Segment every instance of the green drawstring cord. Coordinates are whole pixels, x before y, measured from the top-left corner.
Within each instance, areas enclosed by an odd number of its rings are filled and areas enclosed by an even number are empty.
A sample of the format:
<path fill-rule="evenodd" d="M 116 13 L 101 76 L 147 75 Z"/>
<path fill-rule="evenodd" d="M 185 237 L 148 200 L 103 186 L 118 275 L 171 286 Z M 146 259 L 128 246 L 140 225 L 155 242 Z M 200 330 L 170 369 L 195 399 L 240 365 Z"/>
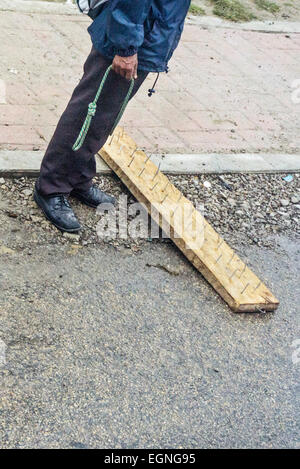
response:
<path fill-rule="evenodd" d="M 86 118 L 78 136 L 77 139 L 72 148 L 73 152 L 79 150 L 82 146 L 84 142 L 88 132 L 93 117 L 95 116 L 97 108 L 97 103 L 109 74 L 112 69 L 112 64 L 107 69 L 104 75 L 97 92 L 94 101 L 88 105 L 88 110 Z M 130 87 L 121 107 L 121 108 L 117 117 L 110 135 L 113 134 L 114 131 L 121 119 L 127 105 L 129 101 L 133 90 L 134 84 L 134 79 L 131 79 Z"/>

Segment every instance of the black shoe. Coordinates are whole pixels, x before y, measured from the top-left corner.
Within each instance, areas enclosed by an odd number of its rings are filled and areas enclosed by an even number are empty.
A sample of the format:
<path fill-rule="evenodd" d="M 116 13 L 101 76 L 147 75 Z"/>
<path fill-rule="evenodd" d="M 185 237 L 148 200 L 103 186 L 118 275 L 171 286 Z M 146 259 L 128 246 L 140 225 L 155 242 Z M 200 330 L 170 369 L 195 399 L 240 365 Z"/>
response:
<path fill-rule="evenodd" d="M 55 225 L 55 226 L 62 231 L 70 232 L 70 233 L 79 231 L 81 227 L 65 195 L 61 195 L 49 197 L 43 197 L 38 191 L 35 187 L 34 195 L 34 199 L 37 204 L 42 210 L 47 219 Z"/>
<path fill-rule="evenodd" d="M 97 206 L 103 203 L 115 205 L 116 201 L 115 198 L 101 191 L 97 186 L 93 185 L 88 191 L 82 191 L 74 189 L 71 193 L 71 195 L 90 207 L 97 208 Z"/>

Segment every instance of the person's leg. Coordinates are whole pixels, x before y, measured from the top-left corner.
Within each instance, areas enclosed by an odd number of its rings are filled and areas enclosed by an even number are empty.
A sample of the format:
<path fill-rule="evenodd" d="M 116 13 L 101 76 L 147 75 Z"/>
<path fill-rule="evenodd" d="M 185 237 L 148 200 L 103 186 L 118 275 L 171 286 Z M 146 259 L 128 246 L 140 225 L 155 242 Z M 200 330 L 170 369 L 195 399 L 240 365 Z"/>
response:
<path fill-rule="evenodd" d="M 80 131 L 86 116 L 89 103 L 93 101 L 104 74 L 111 62 L 103 56 L 93 47 L 84 65 L 84 73 L 80 82 L 74 91 L 65 111 L 62 115 L 44 156 L 37 185 L 37 189 L 42 196 L 50 196 L 56 194 L 68 194 L 74 189 L 85 191 L 91 187 L 93 178 L 96 173 L 95 155 L 104 144 L 109 136 L 129 87 L 129 82 L 111 70 L 98 103 L 96 115 L 94 116 L 83 146 L 78 151 L 74 152 L 72 147 Z M 139 72 L 138 78 L 135 82 L 132 98 L 147 76 L 147 72 Z"/>

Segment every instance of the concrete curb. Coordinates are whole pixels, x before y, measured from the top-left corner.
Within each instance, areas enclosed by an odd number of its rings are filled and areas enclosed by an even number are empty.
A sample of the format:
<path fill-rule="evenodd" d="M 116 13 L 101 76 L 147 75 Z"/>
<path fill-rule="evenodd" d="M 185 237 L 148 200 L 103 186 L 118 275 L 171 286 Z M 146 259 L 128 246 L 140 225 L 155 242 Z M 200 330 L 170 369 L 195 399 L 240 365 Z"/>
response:
<path fill-rule="evenodd" d="M 238 173 L 293 173 L 300 172 L 300 154 L 249 154 L 245 153 L 237 154 L 216 154 L 181 154 L 153 155 L 151 159 L 157 166 L 161 161 L 161 170 L 168 174 L 215 174 Z M 10 151 L 2 150 L 0 153 L 0 176 L 13 177 L 31 176 L 36 177 L 39 173 L 40 164 L 43 156 L 43 152 L 33 151 L 20 151 L 22 150 Z M 110 174 L 111 171 L 101 158 L 97 154 L 97 174 Z"/>

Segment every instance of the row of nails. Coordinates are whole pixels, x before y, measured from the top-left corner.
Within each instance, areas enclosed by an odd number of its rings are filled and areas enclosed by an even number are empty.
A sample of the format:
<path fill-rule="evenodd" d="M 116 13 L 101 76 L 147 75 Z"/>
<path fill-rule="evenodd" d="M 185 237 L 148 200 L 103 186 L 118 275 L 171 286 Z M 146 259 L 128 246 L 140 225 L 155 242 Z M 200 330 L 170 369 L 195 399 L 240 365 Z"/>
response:
<path fill-rule="evenodd" d="M 150 154 L 145 161 L 144 166 L 140 172 L 138 176 L 141 176 L 145 170 L 147 162 L 151 159 L 152 154 Z M 131 160 L 127 167 L 130 167 L 133 162 L 135 157 L 135 154 L 138 150 L 138 146 L 133 152 L 131 156 Z M 161 163 L 160 162 L 155 174 L 152 179 L 153 182 L 160 170 Z M 235 269 L 229 278 L 230 280 L 235 276 L 239 269 Z M 249 281 L 241 292 L 242 295 L 246 291 L 250 284 Z M 223 255 L 221 253 L 215 262 L 216 265 L 220 261 Z M 124 128 L 123 131 L 118 134 L 118 143 L 121 136 L 125 135 L 124 134 Z M 222 246 L 225 241 L 221 240 L 217 248 L 218 250 Z M 168 181 L 162 192 L 165 192 L 171 181 Z M 234 252 L 227 265 L 230 265 L 235 255 Z M 240 279 L 247 268 L 244 264 L 244 268 L 239 277 Z M 259 282 L 253 291 L 254 292 L 259 288 L 262 282 Z M 165 194 L 164 198 L 161 203 L 164 203 L 169 194 Z M 183 196 L 183 194 L 181 194 L 176 204 L 180 204 L 179 203 Z M 158 184 L 158 182 L 149 190 L 153 191 Z M 113 134 L 109 145 L 111 145 L 115 135 Z M 123 149 L 124 145 L 120 147 L 119 153 L 121 153 Z M 173 216 L 179 206 L 177 205 L 173 212 Z M 204 244 L 207 240 L 204 238 Z M 205 229 L 205 225 L 204 227 L 203 232 Z M 193 219 L 190 221 L 193 222 Z M 220 240 L 220 235 L 219 238 Z"/>

